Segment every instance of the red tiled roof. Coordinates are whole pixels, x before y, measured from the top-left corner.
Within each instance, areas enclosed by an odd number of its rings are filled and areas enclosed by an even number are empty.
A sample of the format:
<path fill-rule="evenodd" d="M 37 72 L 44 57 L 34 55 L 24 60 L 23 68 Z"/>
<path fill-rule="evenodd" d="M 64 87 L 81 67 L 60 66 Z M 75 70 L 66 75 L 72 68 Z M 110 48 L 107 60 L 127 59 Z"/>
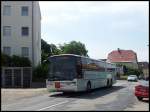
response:
<path fill-rule="evenodd" d="M 116 51 L 112 51 L 112 52 L 108 54 L 108 56 L 107 60 L 111 62 L 132 62 L 136 60 L 137 62 L 137 57 L 135 52 L 131 50 L 114 50 Z"/>

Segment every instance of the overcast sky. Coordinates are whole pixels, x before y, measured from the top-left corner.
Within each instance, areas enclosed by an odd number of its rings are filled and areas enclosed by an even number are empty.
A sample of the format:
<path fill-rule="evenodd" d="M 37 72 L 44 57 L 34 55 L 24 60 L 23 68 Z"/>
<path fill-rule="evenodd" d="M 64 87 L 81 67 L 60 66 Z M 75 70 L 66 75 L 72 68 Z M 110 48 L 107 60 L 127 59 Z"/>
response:
<path fill-rule="evenodd" d="M 41 25 L 42 23 L 41 32 L 42 38 L 50 44 L 51 43 L 58 45 L 59 44 L 67 43 L 73 40 L 81 42 L 85 44 L 88 51 L 88 55 L 92 58 L 99 59 L 103 59 L 107 58 L 108 53 L 118 48 L 126 50 L 132 50 L 137 53 L 138 61 L 149 61 L 149 46 L 147 46 L 149 42 L 149 30 L 148 32 L 149 24 L 149 8 L 148 1 L 146 2 L 138 1 L 140 2 L 134 1 L 136 2 L 123 1 L 119 2 L 115 1 L 82 1 L 84 2 L 78 1 L 55 1 L 57 2 L 51 1 L 40 1 L 41 17 L 42 15 Z"/>

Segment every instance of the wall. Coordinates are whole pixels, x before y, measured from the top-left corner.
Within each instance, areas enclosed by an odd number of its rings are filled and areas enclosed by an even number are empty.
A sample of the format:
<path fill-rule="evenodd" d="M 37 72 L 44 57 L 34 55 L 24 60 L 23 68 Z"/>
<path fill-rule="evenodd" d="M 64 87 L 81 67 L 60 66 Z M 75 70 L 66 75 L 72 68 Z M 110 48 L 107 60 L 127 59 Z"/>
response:
<path fill-rule="evenodd" d="M 41 63 L 41 16 L 39 4 L 37 1 L 34 1 L 33 4 L 33 13 L 34 11 L 33 16 L 33 29 L 34 27 L 33 31 L 34 35 L 33 33 L 33 38 L 34 42 L 33 40 L 34 52 L 34 65 L 39 65 L 37 64 Z"/>
<path fill-rule="evenodd" d="M 34 58 L 34 62 L 33 64 L 36 66 L 41 60 L 41 20 L 41 16 L 40 12 L 39 3 L 36 1 L 33 2 L 34 7 L 33 10 L 34 14 L 33 12 L 34 19 L 33 17 L 33 32 L 32 29 L 32 1 L 4 1 L 6 2 L 2 2 L 1 13 L 1 42 L 1 51 L 3 51 L 3 47 L 6 46 L 12 47 L 11 48 L 11 55 L 16 55 L 21 56 L 21 47 L 28 47 L 29 49 L 29 58 L 32 63 Z M 11 26 L 12 31 L 10 37 L 3 37 L 3 26 Z M 3 16 L 3 9 L 4 5 L 10 5 L 11 7 L 11 16 Z M 26 37 L 22 37 L 21 32 L 21 27 L 23 26 L 28 26 L 29 28 L 29 35 Z M 28 6 L 29 8 L 28 16 L 21 16 L 21 6 Z M 33 33 L 33 42 L 32 39 L 32 31 Z M 35 48 L 34 49 L 34 50 L 31 49 Z"/>
<path fill-rule="evenodd" d="M 29 59 L 32 60 L 32 23 L 31 19 L 32 15 L 32 7 L 31 9 L 32 5 L 31 2 L 17 2 L 19 1 L 15 2 L 9 1 L 10 2 L 6 1 L 8 2 L 2 2 L 1 15 L 2 15 L 1 20 L 2 18 L 1 23 L 2 23 L 1 26 L 1 31 L 2 31 L 1 35 L 1 39 L 2 43 L 1 49 L 3 52 L 3 46 L 10 46 L 11 48 L 11 52 L 13 56 L 13 54 L 21 56 L 21 47 L 29 47 Z M 3 37 L 3 26 L 11 26 L 12 28 L 11 33 L 11 37 Z M 11 5 L 11 16 L 3 16 L 3 8 L 4 4 L 7 5 Z M 23 26 L 28 26 L 29 28 L 29 33 L 28 37 L 22 37 L 21 32 L 21 27 Z M 21 6 L 28 6 L 29 8 L 29 16 L 21 16 Z"/>

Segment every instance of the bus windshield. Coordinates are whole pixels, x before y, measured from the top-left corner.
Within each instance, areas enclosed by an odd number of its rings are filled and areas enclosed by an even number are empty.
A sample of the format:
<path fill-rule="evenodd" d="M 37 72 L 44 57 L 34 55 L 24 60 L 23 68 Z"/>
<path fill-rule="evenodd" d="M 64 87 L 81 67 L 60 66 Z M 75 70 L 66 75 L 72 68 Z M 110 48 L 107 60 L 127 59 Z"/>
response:
<path fill-rule="evenodd" d="M 50 57 L 49 60 L 50 64 L 49 65 L 49 73 L 48 80 L 53 80 L 51 81 L 58 80 L 73 80 L 75 78 L 76 74 L 76 58 L 74 57 L 60 56 L 58 57 Z"/>

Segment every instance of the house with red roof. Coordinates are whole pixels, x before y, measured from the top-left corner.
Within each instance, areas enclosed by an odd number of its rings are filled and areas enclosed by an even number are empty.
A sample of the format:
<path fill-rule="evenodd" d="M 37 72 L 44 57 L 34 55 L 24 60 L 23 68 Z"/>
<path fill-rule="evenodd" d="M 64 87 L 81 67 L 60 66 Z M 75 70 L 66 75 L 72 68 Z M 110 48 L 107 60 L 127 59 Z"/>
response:
<path fill-rule="evenodd" d="M 108 62 L 121 64 L 134 68 L 138 68 L 138 64 L 137 55 L 133 50 L 122 50 L 118 48 L 118 49 L 113 51 L 108 54 L 107 61 Z"/>

